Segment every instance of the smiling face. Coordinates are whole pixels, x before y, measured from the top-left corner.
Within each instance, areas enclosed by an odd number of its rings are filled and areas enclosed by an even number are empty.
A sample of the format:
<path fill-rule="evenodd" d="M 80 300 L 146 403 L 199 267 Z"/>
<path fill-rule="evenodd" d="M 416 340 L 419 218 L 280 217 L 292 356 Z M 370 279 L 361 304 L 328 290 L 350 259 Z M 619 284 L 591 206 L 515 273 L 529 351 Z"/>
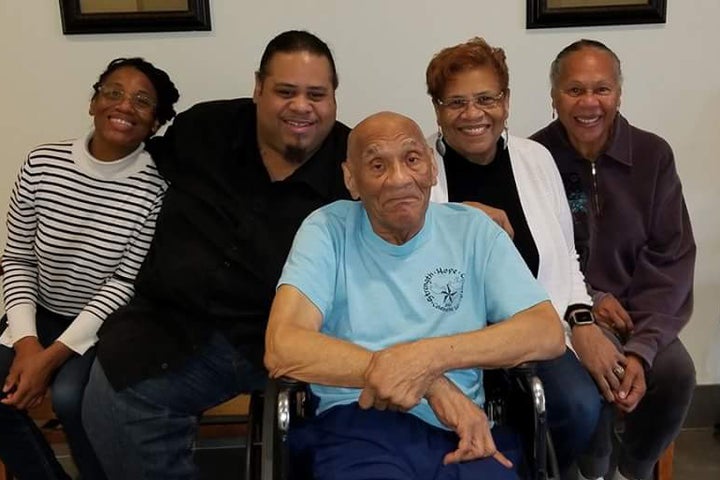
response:
<path fill-rule="evenodd" d="M 336 115 L 336 104 L 330 63 L 326 57 L 305 51 L 299 51 L 288 53 L 280 52 L 275 54 L 268 63 L 267 72 L 264 78 L 257 77 L 253 99 L 257 106 L 258 140 L 262 151 L 270 150 L 292 163 L 302 163 L 315 153 L 327 136 L 335 123 Z"/>
<path fill-rule="evenodd" d="M 571 145 L 585 158 L 593 161 L 604 150 L 610 138 L 615 118 L 620 105 L 621 87 L 616 63 L 610 54 L 597 48 L 587 47 L 571 53 L 562 59 L 559 68 L 559 73 L 551 94 L 554 108 L 558 111 L 558 118 L 565 128 Z"/>
<path fill-rule="evenodd" d="M 432 186 L 436 183 L 437 172 L 432 155 L 419 127 L 409 118 L 391 112 L 383 112 L 367 118 L 353 130 L 348 142 L 348 159 L 343 165 L 346 185 L 354 199 L 360 198 L 366 210 L 374 231 L 382 238 L 391 243 L 401 244 L 412 238 L 423 226 Z"/>
<path fill-rule="evenodd" d="M 498 139 L 504 130 L 509 110 L 509 92 L 503 92 L 496 74 L 491 67 L 480 67 L 459 72 L 448 80 L 440 98 L 443 103 L 449 103 L 455 98 L 496 97 L 504 93 L 500 101 L 490 107 L 479 107 L 471 101 L 464 109 L 456 110 L 435 103 L 437 123 L 441 127 L 445 141 L 462 156 L 475 163 L 484 164 L 490 163 L 494 158 Z"/>
<path fill-rule="evenodd" d="M 132 101 L 133 97 L 146 98 L 156 103 L 157 96 L 154 86 L 147 76 L 135 68 L 127 66 L 119 68 L 108 75 L 100 88 L 116 91 L 123 91 L 124 95 L 119 99 L 113 99 L 97 91 L 91 100 L 89 112 L 94 118 L 94 125 L 95 129 L 90 144 L 90 152 L 95 158 L 105 161 L 111 161 L 119 159 L 134 151 L 140 144 L 144 140 L 158 128 L 154 108 L 140 108 Z"/>

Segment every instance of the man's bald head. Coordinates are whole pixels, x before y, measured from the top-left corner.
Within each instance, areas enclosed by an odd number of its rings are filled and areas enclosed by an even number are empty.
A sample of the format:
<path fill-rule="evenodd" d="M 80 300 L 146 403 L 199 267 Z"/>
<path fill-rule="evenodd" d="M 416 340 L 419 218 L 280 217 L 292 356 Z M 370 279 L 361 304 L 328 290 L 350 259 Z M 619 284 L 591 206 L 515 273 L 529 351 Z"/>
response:
<path fill-rule="evenodd" d="M 410 118 L 394 112 L 380 112 L 366 118 L 353 129 L 348 140 L 347 160 L 343 165 L 346 186 L 354 198 L 363 202 L 374 231 L 389 242 L 398 244 L 403 243 L 413 236 L 422 228 L 429 200 L 431 187 L 436 183 L 436 168 L 431 150 L 424 138 L 420 127 Z"/>
<path fill-rule="evenodd" d="M 408 135 L 422 145 L 429 149 L 422 132 L 417 123 L 408 117 L 398 113 L 387 111 L 383 111 L 371 115 L 360 122 L 356 126 L 351 132 L 348 139 L 347 160 L 358 159 L 362 154 L 364 149 L 373 146 L 368 144 L 368 139 L 372 139 L 380 133 L 402 132 Z"/>

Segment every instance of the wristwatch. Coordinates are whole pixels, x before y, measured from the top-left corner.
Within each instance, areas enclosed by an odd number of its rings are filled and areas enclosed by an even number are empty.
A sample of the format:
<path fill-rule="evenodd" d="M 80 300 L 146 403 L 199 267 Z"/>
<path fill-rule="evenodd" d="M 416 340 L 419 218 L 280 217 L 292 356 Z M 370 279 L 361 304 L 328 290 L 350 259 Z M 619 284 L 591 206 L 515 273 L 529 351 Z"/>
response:
<path fill-rule="evenodd" d="M 587 325 L 591 325 L 595 323 L 595 319 L 591 309 L 584 307 L 572 309 L 566 316 L 566 320 L 569 324 L 571 328 L 577 326 Z"/>

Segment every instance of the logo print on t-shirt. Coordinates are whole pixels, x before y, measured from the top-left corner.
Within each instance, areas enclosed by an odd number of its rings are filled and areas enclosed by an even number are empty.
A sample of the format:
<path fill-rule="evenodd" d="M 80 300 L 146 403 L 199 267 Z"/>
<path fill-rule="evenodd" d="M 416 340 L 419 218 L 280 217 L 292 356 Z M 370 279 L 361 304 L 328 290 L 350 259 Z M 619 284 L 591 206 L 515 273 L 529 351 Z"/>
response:
<path fill-rule="evenodd" d="M 436 268 L 425 276 L 423 287 L 423 292 L 426 299 L 432 306 L 439 310 L 446 312 L 454 311 L 458 309 L 463 296 L 464 279 L 465 274 L 453 268 Z"/>

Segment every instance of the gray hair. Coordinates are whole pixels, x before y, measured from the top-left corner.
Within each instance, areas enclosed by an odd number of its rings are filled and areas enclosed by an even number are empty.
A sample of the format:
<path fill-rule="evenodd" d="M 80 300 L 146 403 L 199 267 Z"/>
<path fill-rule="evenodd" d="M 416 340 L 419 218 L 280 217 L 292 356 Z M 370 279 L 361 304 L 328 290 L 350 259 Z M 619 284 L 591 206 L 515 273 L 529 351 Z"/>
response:
<path fill-rule="evenodd" d="M 585 39 L 581 39 L 567 46 L 562 50 L 558 54 L 551 64 L 550 71 L 550 80 L 552 88 L 555 89 L 556 86 L 559 79 L 562 60 L 571 53 L 578 51 L 584 48 L 594 48 L 606 52 L 611 56 L 615 63 L 617 80 L 619 85 L 622 85 L 623 80 L 620 60 L 616 54 L 611 49 L 601 42 L 595 40 Z"/>

